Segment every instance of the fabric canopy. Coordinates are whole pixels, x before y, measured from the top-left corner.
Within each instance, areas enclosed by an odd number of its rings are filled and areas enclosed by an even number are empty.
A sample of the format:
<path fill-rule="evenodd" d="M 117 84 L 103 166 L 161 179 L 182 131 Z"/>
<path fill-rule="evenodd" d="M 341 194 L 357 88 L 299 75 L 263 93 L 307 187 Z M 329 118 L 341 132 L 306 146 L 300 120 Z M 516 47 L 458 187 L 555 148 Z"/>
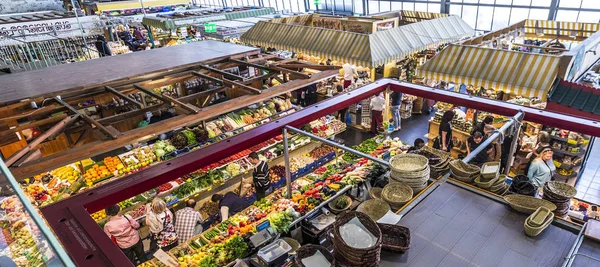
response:
<path fill-rule="evenodd" d="M 147 17 L 143 17 L 142 24 L 153 27 L 159 28 L 167 31 L 172 30 L 189 25 L 197 25 L 219 21 L 240 19 L 265 15 L 275 13 L 274 8 L 270 7 L 265 8 L 253 9 L 248 10 L 229 12 L 223 12 L 220 14 L 213 14 L 194 16 L 190 16 L 179 18 Z"/>
<path fill-rule="evenodd" d="M 515 95 L 527 97 L 536 97 L 545 100 L 558 72 L 559 57 L 550 55 L 526 53 L 514 51 L 456 45 L 450 45 L 416 71 L 422 77 L 450 82 L 468 84 L 478 87 L 491 88 Z"/>
<path fill-rule="evenodd" d="M 461 19 L 457 15 L 415 23 L 375 33 L 370 35 L 329 29 L 262 21 L 258 23 L 240 37 L 242 42 L 263 47 L 268 47 L 291 51 L 343 62 L 365 67 L 376 67 L 394 61 L 412 53 L 471 36 L 475 32 Z"/>
<path fill-rule="evenodd" d="M 525 27 L 525 32 L 528 33 L 556 35 L 567 36 L 571 37 L 572 36 L 589 37 L 600 29 L 600 24 L 596 23 L 563 22 L 559 21 L 533 20 L 526 20 Z M 542 32 L 536 32 L 536 28 L 537 29 Z M 553 37 L 549 37 L 550 39 L 555 38 Z"/>

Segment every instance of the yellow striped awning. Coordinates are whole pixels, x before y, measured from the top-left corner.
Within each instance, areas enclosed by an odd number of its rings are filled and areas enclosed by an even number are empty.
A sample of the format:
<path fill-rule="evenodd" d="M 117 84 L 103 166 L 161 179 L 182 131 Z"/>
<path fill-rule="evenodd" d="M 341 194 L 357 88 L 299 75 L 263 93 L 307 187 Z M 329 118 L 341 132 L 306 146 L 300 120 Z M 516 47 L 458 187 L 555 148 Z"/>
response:
<path fill-rule="evenodd" d="M 469 25 L 456 16 L 451 16 L 428 20 L 374 33 L 369 35 L 329 29 L 263 21 L 259 22 L 241 36 L 240 40 L 247 44 L 280 49 L 319 57 L 324 60 L 329 59 L 364 67 L 376 67 L 402 58 L 410 54 L 427 49 L 436 47 L 444 43 L 452 42 L 473 35 L 474 31 Z"/>
<path fill-rule="evenodd" d="M 525 53 L 521 52 L 459 45 L 450 45 L 417 70 L 417 74 L 422 77 L 460 84 L 464 84 L 498 90 L 515 95 L 527 97 L 536 97 L 545 100 L 558 71 L 559 57 L 550 55 Z"/>
<path fill-rule="evenodd" d="M 600 29 L 600 24 L 596 23 L 565 22 L 559 21 L 535 20 L 526 20 L 525 27 L 525 32 L 532 34 L 537 34 L 544 38 L 540 33 L 551 35 L 556 35 L 565 37 L 566 40 L 571 40 L 573 36 L 582 37 L 589 37 Z M 552 36 L 547 39 L 553 39 L 556 37 Z"/>

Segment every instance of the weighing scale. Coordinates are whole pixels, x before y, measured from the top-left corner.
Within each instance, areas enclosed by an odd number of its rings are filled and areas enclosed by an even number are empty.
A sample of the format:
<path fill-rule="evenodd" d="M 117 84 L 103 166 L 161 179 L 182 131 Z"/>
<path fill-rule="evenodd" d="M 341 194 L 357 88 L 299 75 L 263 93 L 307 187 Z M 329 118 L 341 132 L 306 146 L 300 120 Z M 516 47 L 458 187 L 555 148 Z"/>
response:
<path fill-rule="evenodd" d="M 263 250 L 271 249 L 272 243 L 275 240 L 279 237 L 279 234 L 274 231 L 272 227 L 270 227 L 270 222 L 267 220 L 255 226 L 258 232 L 249 238 L 250 242 L 254 249 L 258 249 L 258 253 L 251 256 L 249 261 L 252 266 L 259 267 L 263 267 L 278 266 L 285 262 L 287 258 L 287 253 L 283 254 L 275 260 L 269 264 L 266 263 L 265 260 L 260 258 L 259 254 L 267 254 L 271 255 L 273 254 Z"/>

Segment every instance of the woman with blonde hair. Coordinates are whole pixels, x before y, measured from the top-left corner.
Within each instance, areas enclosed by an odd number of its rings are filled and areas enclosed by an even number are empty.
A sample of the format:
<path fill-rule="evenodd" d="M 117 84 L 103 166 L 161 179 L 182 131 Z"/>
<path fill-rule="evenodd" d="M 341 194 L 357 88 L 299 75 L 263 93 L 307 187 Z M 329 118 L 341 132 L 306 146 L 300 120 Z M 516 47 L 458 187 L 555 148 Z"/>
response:
<path fill-rule="evenodd" d="M 160 248 L 166 251 L 176 246 L 178 242 L 178 237 L 173 222 L 174 221 L 173 214 L 168 210 L 165 202 L 159 198 L 154 198 L 151 204 L 150 204 L 146 218 L 146 223 L 149 227 L 151 234 L 151 251 L 153 248 Z"/>
<path fill-rule="evenodd" d="M 544 147 L 536 158 L 532 161 L 531 165 L 528 170 L 528 175 L 529 179 L 535 186 L 539 188 L 543 187 L 546 182 L 550 181 L 556 169 L 552 161 L 553 153 L 551 147 Z"/>

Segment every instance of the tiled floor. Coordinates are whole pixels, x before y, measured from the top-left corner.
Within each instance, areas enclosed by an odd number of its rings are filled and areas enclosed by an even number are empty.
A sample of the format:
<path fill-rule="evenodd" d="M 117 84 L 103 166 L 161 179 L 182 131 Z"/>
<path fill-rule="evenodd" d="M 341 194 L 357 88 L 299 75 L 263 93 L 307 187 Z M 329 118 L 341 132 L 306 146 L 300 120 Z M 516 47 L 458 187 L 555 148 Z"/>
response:
<path fill-rule="evenodd" d="M 600 158 L 598 157 L 600 154 L 600 140 L 596 139 L 594 143 L 591 146 L 591 150 L 589 158 L 581 175 L 581 176 L 577 182 L 576 187 L 578 191 L 576 197 L 583 200 L 597 204 L 600 204 Z"/>
<path fill-rule="evenodd" d="M 380 266 L 405 266 L 418 267 L 441 266 L 445 267 L 464 266 L 508 266 L 512 267 L 523 266 L 560 266 L 576 238 L 575 234 L 552 225 L 537 237 L 527 237 L 523 232 L 523 222 L 527 216 L 517 213 L 505 205 L 449 184 L 444 183 L 429 196 L 406 215 L 399 224 L 407 226 L 411 229 L 411 247 L 405 254 L 382 252 L 382 261 Z M 587 254 L 596 257 L 599 251 L 593 250 Z M 576 266 L 594 266 L 584 264 Z"/>

